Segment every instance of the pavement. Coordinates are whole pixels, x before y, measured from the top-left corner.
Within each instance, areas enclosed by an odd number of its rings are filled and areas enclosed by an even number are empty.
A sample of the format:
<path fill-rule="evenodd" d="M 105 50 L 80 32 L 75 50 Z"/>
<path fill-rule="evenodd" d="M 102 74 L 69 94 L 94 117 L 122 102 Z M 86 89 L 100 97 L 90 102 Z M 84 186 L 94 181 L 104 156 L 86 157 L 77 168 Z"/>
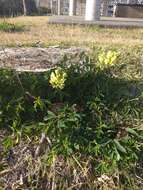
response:
<path fill-rule="evenodd" d="M 95 25 L 105 27 L 117 27 L 121 28 L 121 27 L 126 28 L 133 27 L 138 28 L 143 28 L 143 17 L 142 19 L 134 18 L 125 18 L 109 17 L 101 17 L 101 20 L 99 21 L 86 21 L 85 22 L 84 17 L 80 16 L 50 16 L 48 19 L 48 23 L 53 24 L 66 24 L 71 25 L 75 24 L 80 25 Z"/>

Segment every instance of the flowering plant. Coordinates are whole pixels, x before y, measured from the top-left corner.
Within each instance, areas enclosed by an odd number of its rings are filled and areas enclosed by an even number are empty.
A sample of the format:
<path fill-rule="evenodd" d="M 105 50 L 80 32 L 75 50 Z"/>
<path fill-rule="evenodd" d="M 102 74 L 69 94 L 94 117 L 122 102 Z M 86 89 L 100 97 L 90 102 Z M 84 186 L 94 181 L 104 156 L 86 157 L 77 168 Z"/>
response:
<path fill-rule="evenodd" d="M 110 51 L 112 50 L 108 51 L 107 53 L 103 52 L 98 55 L 99 67 L 102 68 L 103 68 L 114 65 L 115 61 L 117 60 L 118 54 L 116 51 Z"/>
<path fill-rule="evenodd" d="M 56 70 L 52 72 L 50 76 L 50 80 L 49 81 L 53 88 L 57 89 L 61 89 L 62 91 L 63 87 L 64 89 L 65 83 L 67 76 L 66 72 L 61 69 L 62 68 L 57 68 Z"/>

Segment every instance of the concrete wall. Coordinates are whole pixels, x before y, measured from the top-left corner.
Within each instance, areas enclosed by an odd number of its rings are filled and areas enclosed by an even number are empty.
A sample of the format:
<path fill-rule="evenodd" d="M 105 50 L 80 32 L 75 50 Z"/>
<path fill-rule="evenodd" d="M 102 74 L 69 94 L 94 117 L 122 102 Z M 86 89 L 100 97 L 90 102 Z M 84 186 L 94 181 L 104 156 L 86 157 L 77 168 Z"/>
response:
<path fill-rule="evenodd" d="M 115 14 L 116 17 L 122 17 L 137 18 L 143 18 L 143 5 L 120 5 L 122 4 L 118 5 L 117 6 Z"/>

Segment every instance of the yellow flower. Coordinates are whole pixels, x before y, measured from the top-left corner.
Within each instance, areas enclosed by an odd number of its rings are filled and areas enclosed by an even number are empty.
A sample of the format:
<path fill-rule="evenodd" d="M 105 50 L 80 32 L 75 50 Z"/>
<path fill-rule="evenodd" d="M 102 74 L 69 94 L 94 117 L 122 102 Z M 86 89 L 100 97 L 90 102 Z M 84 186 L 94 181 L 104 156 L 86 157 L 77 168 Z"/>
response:
<path fill-rule="evenodd" d="M 105 52 L 103 52 L 99 54 L 98 57 L 99 62 L 103 64 L 105 59 L 105 55 L 106 57 Z"/>
<path fill-rule="evenodd" d="M 60 68 L 57 69 L 51 73 L 50 80 L 49 81 L 53 88 L 59 89 L 63 89 L 65 85 L 66 77 L 67 79 L 67 74 Z"/>
<path fill-rule="evenodd" d="M 119 54 L 115 51 L 110 51 L 112 50 L 108 51 L 107 53 L 103 52 L 98 55 L 98 59 L 100 68 L 103 68 L 114 64 L 117 59 L 118 55 Z"/>

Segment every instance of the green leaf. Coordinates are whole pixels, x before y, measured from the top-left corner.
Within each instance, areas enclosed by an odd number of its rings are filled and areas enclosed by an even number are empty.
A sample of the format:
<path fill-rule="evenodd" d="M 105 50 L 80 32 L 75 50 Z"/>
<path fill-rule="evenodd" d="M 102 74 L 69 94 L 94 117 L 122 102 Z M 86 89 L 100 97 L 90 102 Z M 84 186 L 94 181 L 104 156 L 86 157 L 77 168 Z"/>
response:
<path fill-rule="evenodd" d="M 115 148 L 116 156 L 117 161 L 118 161 L 122 158 L 121 157 L 117 149 L 118 148 Z"/>
<path fill-rule="evenodd" d="M 77 150 L 81 149 L 79 148 L 81 147 L 77 144 L 74 144 L 74 148 Z"/>
<path fill-rule="evenodd" d="M 118 150 L 123 153 L 127 153 L 125 148 L 120 144 L 120 142 L 115 139 L 114 138 L 114 142 Z"/>
<path fill-rule="evenodd" d="M 67 127 L 64 122 L 65 121 L 58 121 L 58 125 L 57 123 L 58 127 L 59 128 L 66 128 Z"/>
<path fill-rule="evenodd" d="M 126 131 L 131 134 L 135 136 L 139 137 L 139 135 L 135 130 L 131 128 L 127 128 Z"/>
<path fill-rule="evenodd" d="M 48 115 L 44 117 L 44 121 L 48 121 L 48 120 L 56 118 L 56 116 L 53 112 L 49 111 L 47 113 Z"/>
<path fill-rule="evenodd" d="M 13 145 L 13 139 L 12 141 L 11 137 L 6 137 L 3 141 L 2 143 L 3 145 L 6 150 L 12 147 Z"/>

